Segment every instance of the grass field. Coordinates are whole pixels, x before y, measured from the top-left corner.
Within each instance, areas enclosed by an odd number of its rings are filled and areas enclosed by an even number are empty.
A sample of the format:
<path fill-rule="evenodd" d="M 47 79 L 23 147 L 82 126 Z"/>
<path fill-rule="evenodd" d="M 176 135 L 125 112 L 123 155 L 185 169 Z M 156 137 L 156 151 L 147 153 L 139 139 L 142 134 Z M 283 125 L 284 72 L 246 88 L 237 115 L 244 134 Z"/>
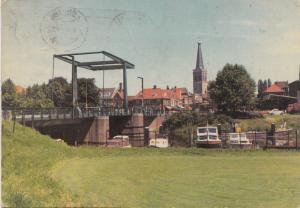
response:
<path fill-rule="evenodd" d="M 300 152 L 290 151 L 236 151 L 193 149 L 169 149 L 165 150 L 144 148 L 136 149 L 108 149 L 93 147 L 86 147 L 74 148 L 61 143 L 57 143 L 49 138 L 41 135 L 32 130 L 18 125 L 14 134 L 10 130 L 10 124 L 5 122 L 2 134 L 2 199 L 5 206 L 33 206 L 37 207 L 48 206 L 81 206 L 114 207 L 273 207 L 300 207 Z"/>

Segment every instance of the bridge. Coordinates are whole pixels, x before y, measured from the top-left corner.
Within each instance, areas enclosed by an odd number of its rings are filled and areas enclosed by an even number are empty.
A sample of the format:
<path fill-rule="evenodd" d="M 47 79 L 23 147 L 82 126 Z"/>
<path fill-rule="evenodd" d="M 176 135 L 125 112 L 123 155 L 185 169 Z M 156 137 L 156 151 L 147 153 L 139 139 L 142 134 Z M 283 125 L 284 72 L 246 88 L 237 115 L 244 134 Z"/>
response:
<path fill-rule="evenodd" d="M 139 107 L 131 108 L 128 107 L 127 85 L 127 69 L 134 69 L 135 66 L 131 63 L 106 51 L 62 54 L 53 54 L 53 67 L 52 78 L 54 78 L 54 60 L 58 59 L 72 65 L 72 107 L 64 108 L 13 108 L 2 109 L 2 118 L 13 122 L 13 127 L 17 121 L 25 126 L 34 128 L 42 134 L 46 134 L 54 138 L 58 138 L 62 139 L 69 144 L 87 144 L 91 143 L 99 145 L 105 144 L 107 140 L 116 135 L 129 135 L 131 146 L 145 146 L 153 133 L 148 131 L 157 131 L 164 120 L 165 120 L 166 112 L 160 109 Z M 123 107 L 121 108 L 99 106 L 91 108 L 79 108 L 78 102 L 77 68 L 94 71 L 119 70 L 123 70 Z M 91 56 L 97 57 L 88 61 L 84 61 L 83 56 Z M 100 61 L 100 56 L 104 57 Z"/>
<path fill-rule="evenodd" d="M 13 122 L 13 127 L 17 121 L 18 122 L 25 126 L 34 128 L 41 133 L 49 136 L 55 139 L 62 139 L 67 143 L 71 145 L 82 144 L 88 144 L 105 145 L 109 139 L 116 135 L 128 135 L 130 140 L 130 145 L 138 147 L 143 146 L 147 146 L 150 138 L 155 137 L 155 134 L 168 114 L 167 112 L 159 109 L 149 108 L 128 108 L 127 110 L 124 108 L 119 108 L 97 107 L 95 108 L 20 108 L 2 109 L 2 118 Z"/>

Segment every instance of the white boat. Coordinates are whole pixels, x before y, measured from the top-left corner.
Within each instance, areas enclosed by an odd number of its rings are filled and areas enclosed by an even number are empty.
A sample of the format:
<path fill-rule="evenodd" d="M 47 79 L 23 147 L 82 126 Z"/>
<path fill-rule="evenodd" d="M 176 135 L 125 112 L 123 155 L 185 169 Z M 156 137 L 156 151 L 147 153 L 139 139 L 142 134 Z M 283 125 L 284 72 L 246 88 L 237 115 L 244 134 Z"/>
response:
<path fill-rule="evenodd" d="M 232 147 L 242 148 L 251 147 L 252 143 L 251 145 L 249 138 L 248 140 L 246 133 L 231 133 L 227 134 L 229 142 L 229 145 Z"/>
<path fill-rule="evenodd" d="M 205 127 L 198 127 L 197 130 L 197 137 L 194 141 L 197 146 L 198 147 L 217 148 L 221 147 L 222 146 L 222 142 L 219 138 L 218 132 L 218 128 L 213 126 L 207 126 Z"/>
<path fill-rule="evenodd" d="M 150 148 L 151 147 L 165 148 L 169 147 L 168 138 L 165 136 L 159 136 L 156 138 L 150 139 L 149 144 Z"/>

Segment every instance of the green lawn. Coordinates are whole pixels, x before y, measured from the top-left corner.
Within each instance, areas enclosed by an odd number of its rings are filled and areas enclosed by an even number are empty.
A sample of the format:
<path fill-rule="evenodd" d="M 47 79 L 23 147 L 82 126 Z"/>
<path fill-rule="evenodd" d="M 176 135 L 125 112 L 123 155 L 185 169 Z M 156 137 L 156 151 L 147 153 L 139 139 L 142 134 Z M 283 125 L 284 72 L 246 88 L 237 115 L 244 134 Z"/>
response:
<path fill-rule="evenodd" d="M 144 148 L 134 149 L 106 149 L 94 147 L 86 147 L 74 148 L 58 143 L 32 130 L 17 125 L 16 132 L 12 134 L 8 123 L 4 123 L 2 146 L 2 199 L 5 206 L 65 206 L 142 207 L 291 207 L 299 208 L 300 204 L 300 152 L 290 151 L 260 151 L 185 149 L 169 149 L 165 150 Z"/>

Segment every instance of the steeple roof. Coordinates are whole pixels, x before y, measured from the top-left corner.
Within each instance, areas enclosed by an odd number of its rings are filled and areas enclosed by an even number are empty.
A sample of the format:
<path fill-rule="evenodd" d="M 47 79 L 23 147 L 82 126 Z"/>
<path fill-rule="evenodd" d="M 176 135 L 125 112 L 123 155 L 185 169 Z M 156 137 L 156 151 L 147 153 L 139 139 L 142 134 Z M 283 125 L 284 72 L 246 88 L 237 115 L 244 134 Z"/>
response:
<path fill-rule="evenodd" d="M 203 59 L 202 57 L 201 44 L 202 43 L 198 42 L 198 46 L 197 57 L 196 66 L 196 70 L 201 70 L 199 69 L 203 70 L 204 68 Z"/>

